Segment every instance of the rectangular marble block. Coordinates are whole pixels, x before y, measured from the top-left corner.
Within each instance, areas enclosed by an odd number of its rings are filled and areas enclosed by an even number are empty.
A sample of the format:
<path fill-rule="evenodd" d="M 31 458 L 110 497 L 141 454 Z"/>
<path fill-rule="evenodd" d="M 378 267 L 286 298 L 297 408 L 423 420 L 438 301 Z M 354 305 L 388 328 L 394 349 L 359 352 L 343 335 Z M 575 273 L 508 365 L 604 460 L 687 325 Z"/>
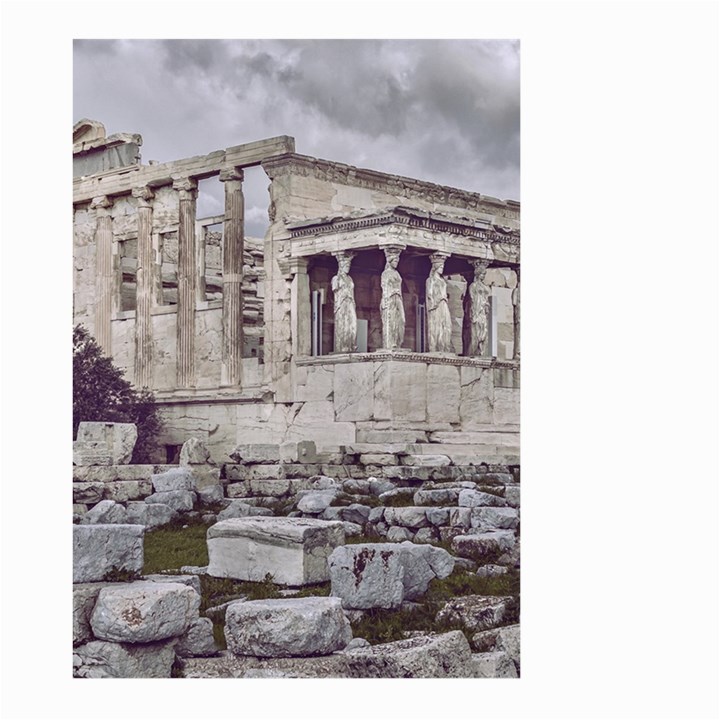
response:
<path fill-rule="evenodd" d="M 214 577 L 224 577 L 257 582 L 264 580 L 269 572 L 275 583 L 292 586 L 298 586 L 329 581 L 329 573 L 327 559 L 335 548 L 344 544 L 344 530 L 341 522 L 301 518 L 269 517 L 230 518 L 208 528 L 207 539 L 209 558 L 208 574 Z"/>

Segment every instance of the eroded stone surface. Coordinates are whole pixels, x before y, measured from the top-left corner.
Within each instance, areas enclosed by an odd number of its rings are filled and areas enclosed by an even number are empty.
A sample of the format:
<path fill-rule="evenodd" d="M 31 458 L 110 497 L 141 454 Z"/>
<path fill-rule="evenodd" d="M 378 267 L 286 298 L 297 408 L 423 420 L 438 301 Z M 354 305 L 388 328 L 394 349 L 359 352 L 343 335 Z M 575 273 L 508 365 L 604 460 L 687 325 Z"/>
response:
<path fill-rule="evenodd" d="M 210 462 L 210 453 L 204 441 L 194 437 L 187 440 L 182 446 L 179 459 L 180 466 L 195 465 L 201 465 Z"/>
<path fill-rule="evenodd" d="M 175 657 L 175 639 L 147 644 L 131 644 L 100 641 L 91 641 L 74 649 L 73 672 L 75 677 L 88 678 L 169 678 Z"/>
<path fill-rule="evenodd" d="M 133 572 L 141 572 L 144 560 L 144 548 L 143 541 L 145 528 L 141 525 L 73 525 L 73 583 L 101 582 L 110 571 L 115 570 Z"/>
<path fill-rule="evenodd" d="M 191 511 L 194 507 L 196 496 L 194 492 L 186 490 L 169 490 L 171 491 L 156 492 L 145 499 L 145 503 L 152 504 L 158 503 L 166 505 L 178 512 L 184 512 Z"/>
<path fill-rule="evenodd" d="M 152 483 L 154 492 L 158 493 L 172 491 L 190 491 L 195 490 L 196 485 L 194 477 L 192 473 L 188 468 L 181 467 L 165 471 L 162 473 L 152 475 Z"/>
<path fill-rule="evenodd" d="M 225 634 L 229 650 L 237 655 L 248 655 L 258 657 L 281 657 L 325 655 L 344 648 L 352 637 L 350 625 L 343 612 L 340 599 L 335 597 L 307 597 L 309 598 L 259 600 L 231 604 L 226 611 Z"/>
<path fill-rule="evenodd" d="M 209 618 L 203 617 L 198 617 L 193 620 L 187 630 L 178 640 L 175 650 L 180 657 L 208 657 L 217 654 L 217 649 L 213 634 L 213 623 Z"/>
<path fill-rule="evenodd" d="M 446 603 L 436 616 L 436 622 L 460 622 L 471 631 L 477 631 L 489 629 L 495 627 L 501 623 L 509 606 L 512 601 L 512 597 L 503 597 L 470 595 L 452 599 Z"/>
<path fill-rule="evenodd" d="M 512 550 L 516 544 L 514 532 L 507 530 L 499 530 L 490 532 L 455 536 L 452 540 L 453 550 L 459 555 L 482 562 L 488 557 L 493 557 L 501 553 Z"/>
<path fill-rule="evenodd" d="M 132 501 L 127 503 L 127 522 L 153 528 L 169 523 L 177 517 L 177 513 L 171 506 L 161 503 L 147 503 L 139 501 Z"/>
<path fill-rule="evenodd" d="M 220 521 L 232 518 L 239 518 L 253 516 L 272 516 L 273 514 L 270 509 L 262 507 L 254 506 L 240 500 L 232 500 L 225 509 L 218 513 L 217 520 Z"/>
<path fill-rule="evenodd" d="M 81 521 L 82 524 L 125 524 L 133 522 L 127 515 L 126 508 L 112 500 L 103 500 L 85 513 Z"/>
<path fill-rule="evenodd" d="M 110 458 L 110 463 L 99 462 L 95 463 L 77 463 L 75 464 L 124 465 L 130 462 L 137 438 L 137 427 L 131 423 L 94 422 L 81 422 L 78 427 L 77 438 L 78 443 L 104 443 Z"/>

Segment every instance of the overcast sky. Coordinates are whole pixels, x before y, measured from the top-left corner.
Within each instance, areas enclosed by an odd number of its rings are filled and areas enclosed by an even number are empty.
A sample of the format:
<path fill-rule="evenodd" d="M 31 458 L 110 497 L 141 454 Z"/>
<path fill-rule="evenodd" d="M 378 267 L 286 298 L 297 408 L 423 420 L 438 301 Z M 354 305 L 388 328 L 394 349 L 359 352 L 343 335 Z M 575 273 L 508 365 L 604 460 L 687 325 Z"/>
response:
<path fill-rule="evenodd" d="M 143 135 L 142 161 L 170 161 L 268 137 L 291 134 L 295 139 L 298 153 L 431 181 L 506 199 L 520 199 L 520 50 L 518 41 L 411 40 L 77 40 L 74 47 L 74 119 L 89 118 L 103 121 L 108 134 L 131 131 Z M 267 178 L 261 170 L 246 171 L 246 232 L 261 237 L 267 225 Z M 203 183 L 199 216 L 222 214 L 220 183 L 214 180 Z"/>

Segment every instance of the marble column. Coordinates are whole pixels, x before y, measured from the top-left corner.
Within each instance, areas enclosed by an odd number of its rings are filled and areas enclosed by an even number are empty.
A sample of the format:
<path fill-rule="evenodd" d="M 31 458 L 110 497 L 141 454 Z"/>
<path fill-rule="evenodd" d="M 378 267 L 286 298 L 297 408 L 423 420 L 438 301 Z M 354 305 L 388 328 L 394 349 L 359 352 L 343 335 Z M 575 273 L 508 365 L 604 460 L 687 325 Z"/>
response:
<path fill-rule="evenodd" d="M 95 249 L 96 255 L 95 294 L 95 325 L 94 334 L 97 342 L 107 356 L 112 356 L 112 329 L 111 324 L 113 309 L 115 282 L 115 274 L 113 260 L 113 245 L 112 218 L 109 212 L 113 202 L 106 196 L 99 196 L 92 200 L 91 206 L 96 212 Z"/>
<path fill-rule="evenodd" d="M 383 248 L 386 260 L 386 265 L 381 276 L 382 299 L 380 307 L 382 323 L 383 349 L 396 349 L 402 347 L 405 331 L 405 314 L 402 295 L 402 278 L 397 268 L 403 247 L 388 246 Z"/>
<path fill-rule="evenodd" d="M 142 389 L 151 387 L 153 378 L 152 355 L 152 346 L 153 342 L 151 309 L 154 303 L 155 277 L 156 264 L 152 238 L 152 200 L 155 193 L 148 187 L 140 187 L 132 189 L 132 195 L 137 204 L 137 262 L 136 285 L 135 362 L 135 384 Z"/>
<path fill-rule="evenodd" d="M 465 345 L 465 356 L 482 356 L 487 354 L 488 324 L 488 299 L 492 290 L 484 281 L 489 262 L 485 260 L 471 260 L 474 271 L 473 280 L 469 283 L 465 297 L 464 335 Z"/>
<path fill-rule="evenodd" d="M 177 388 L 192 388 L 195 382 L 194 340 L 195 336 L 195 300 L 197 281 L 195 224 L 196 214 L 197 182 L 192 177 L 173 181 L 173 188 L 179 193 L 178 256 L 177 347 L 177 361 L 176 382 Z"/>
<path fill-rule="evenodd" d="M 451 339 L 452 331 L 452 320 L 448 300 L 447 283 L 442 274 L 445 262 L 449 254 L 437 252 L 430 256 L 431 264 L 431 270 L 426 283 L 426 303 L 428 338 L 428 351 L 448 353 L 453 352 Z"/>
<path fill-rule="evenodd" d="M 338 272 L 331 280 L 334 302 L 334 353 L 348 353 L 355 352 L 357 348 L 357 319 L 354 292 L 354 283 L 349 274 L 351 262 L 355 254 L 346 250 L 333 254 L 338 263 Z"/>
<path fill-rule="evenodd" d="M 222 270 L 223 293 L 222 324 L 223 329 L 221 382 L 222 386 L 240 387 L 242 383 L 243 327 L 243 297 L 242 292 L 244 236 L 244 200 L 242 186 L 244 174 L 241 168 L 232 168 L 221 172 L 219 178 L 225 188 L 225 217 L 223 233 Z"/>
<path fill-rule="evenodd" d="M 308 270 L 308 261 L 304 258 L 293 258 L 290 263 L 289 271 L 291 275 L 291 300 L 290 307 L 292 327 L 291 333 L 292 351 L 293 358 L 311 356 L 311 297 Z"/>
<path fill-rule="evenodd" d="M 513 316 L 514 334 L 513 359 L 519 361 L 520 359 L 520 267 L 518 266 L 515 271 L 516 277 L 516 286 L 513 290 L 512 294 Z"/>

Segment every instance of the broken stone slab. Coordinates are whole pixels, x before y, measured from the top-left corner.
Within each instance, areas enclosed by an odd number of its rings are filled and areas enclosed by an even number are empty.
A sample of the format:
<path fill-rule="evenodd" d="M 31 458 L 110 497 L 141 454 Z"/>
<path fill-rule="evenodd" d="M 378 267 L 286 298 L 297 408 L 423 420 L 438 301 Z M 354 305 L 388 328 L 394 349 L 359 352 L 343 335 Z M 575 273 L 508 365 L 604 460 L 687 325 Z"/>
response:
<path fill-rule="evenodd" d="M 178 656 L 183 657 L 209 657 L 217 654 L 218 650 L 216 646 L 213 634 L 213 621 L 206 617 L 198 617 L 193 620 L 185 633 L 180 637 L 175 649 Z"/>
<path fill-rule="evenodd" d="M 343 652 L 347 663 L 349 676 L 359 678 L 468 678 L 474 676 L 474 667 L 472 663 L 472 651 L 462 631 L 453 631 L 437 635 L 426 635 L 409 639 Z"/>
<path fill-rule="evenodd" d="M 425 512 L 428 522 L 434 526 L 441 526 L 449 524 L 449 520 L 450 508 L 444 507 L 428 507 Z"/>
<path fill-rule="evenodd" d="M 303 657 L 328 654 L 345 648 L 352 638 L 351 627 L 343 612 L 340 599 L 336 597 L 308 597 L 261 600 L 233 603 L 227 608 L 225 622 L 225 635 L 228 648 L 234 655 L 248 655 L 256 657 Z"/>
<path fill-rule="evenodd" d="M 177 518 L 178 513 L 171 506 L 161 503 L 148 503 L 141 501 L 132 501 L 127 504 L 126 518 L 127 516 L 127 522 L 142 525 L 148 528 L 155 528 L 167 524 Z"/>
<path fill-rule="evenodd" d="M 90 620 L 99 593 L 102 588 L 112 585 L 112 583 L 102 582 L 96 583 L 83 583 L 73 585 L 73 645 L 76 646 L 87 642 L 93 639 L 93 634 L 90 624 Z"/>
<path fill-rule="evenodd" d="M 386 507 L 384 515 L 384 521 L 390 525 L 397 525 L 408 528 L 415 529 L 428 526 L 428 521 L 426 515 L 426 507 L 407 506 L 405 507 Z"/>
<path fill-rule="evenodd" d="M 298 501 L 297 508 L 301 512 L 309 514 L 318 515 L 324 512 L 336 498 L 338 494 L 338 490 L 333 489 L 329 490 L 314 490 L 304 492 Z"/>
<path fill-rule="evenodd" d="M 415 543 L 422 544 L 431 543 L 436 541 L 440 538 L 436 528 L 432 527 L 426 527 L 420 529 L 415 532 L 413 540 Z"/>
<path fill-rule="evenodd" d="M 234 462 L 244 464 L 272 464 L 280 462 L 280 446 L 277 444 L 240 444 L 228 455 Z"/>
<path fill-rule="evenodd" d="M 502 575 L 507 573 L 508 571 L 507 567 L 500 565 L 490 564 L 480 566 L 475 573 L 480 577 L 494 577 Z"/>
<path fill-rule="evenodd" d="M 472 517 L 471 512 L 471 508 L 463 507 L 451 507 L 449 513 L 448 522 L 451 527 L 460 527 L 466 529 L 471 528 L 471 521 Z"/>
<path fill-rule="evenodd" d="M 343 523 L 307 518 L 265 517 L 248 517 L 224 520 L 210 527 L 207 533 L 207 542 L 210 561 L 207 572 L 214 577 L 225 577 L 256 582 L 264 580 L 267 574 L 271 574 L 277 584 L 296 586 L 329 581 L 328 558 L 335 548 L 344 543 Z"/>
<path fill-rule="evenodd" d="M 414 494 L 413 488 L 403 487 L 396 488 L 392 485 L 392 489 L 385 491 L 379 495 L 379 500 L 384 503 L 391 501 L 398 497 L 410 499 Z"/>
<path fill-rule="evenodd" d="M 94 505 L 102 500 L 105 485 L 100 482 L 73 482 L 73 503 Z"/>
<path fill-rule="evenodd" d="M 152 483 L 148 480 L 143 480 L 139 481 L 118 481 L 110 483 L 106 483 L 103 490 L 103 499 L 113 500 L 117 502 L 127 502 L 133 500 L 143 499 L 152 493 Z"/>
<path fill-rule="evenodd" d="M 455 559 L 445 550 L 431 545 L 408 542 L 403 542 L 394 549 L 399 555 L 405 571 L 403 579 L 404 593 L 404 600 L 415 600 L 423 596 L 427 590 L 430 581 L 435 578 L 443 579 L 451 574 L 455 565 Z"/>
<path fill-rule="evenodd" d="M 108 466 L 112 464 L 113 459 L 107 443 L 103 442 L 90 442 L 77 440 L 73 442 L 73 464 L 76 466 Z"/>
<path fill-rule="evenodd" d="M 261 658 L 234 655 L 228 651 L 222 651 L 214 658 L 190 658 L 182 660 L 182 675 L 187 678 L 348 678 L 345 659 L 343 653 L 339 652 L 328 655 L 311 657 Z"/>
<path fill-rule="evenodd" d="M 367 495 L 371 494 L 370 487 L 370 481 L 366 479 L 360 479 L 350 478 L 342 482 L 342 490 L 349 494 L 356 494 Z"/>
<path fill-rule="evenodd" d="M 312 464 L 317 462 L 318 456 L 316 445 L 314 441 L 301 441 L 297 442 L 286 442 L 279 445 L 279 457 L 281 462 L 286 463 Z"/>
<path fill-rule="evenodd" d="M 392 466 L 397 465 L 397 456 L 393 454 L 379 453 L 368 453 L 360 455 L 359 459 L 360 465 L 371 466 Z"/>
<path fill-rule="evenodd" d="M 159 573 L 144 576 L 142 579 L 146 581 L 159 582 L 173 582 L 185 585 L 191 588 L 201 595 L 201 584 L 198 575 L 178 574 L 165 574 Z"/>
<path fill-rule="evenodd" d="M 368 522 L 375 523 L 382 522 L 384 518 L 385 507 L 379 506 L 371 509 L 368 518 Z"/>
<path fill-rule="evenodd" d="M 367 522 L 370 514 L 371 508 L 365 505 L 357 503 L 353 503 L 341 509 L 342 513 L 341 514 L 343 520 L 347 522 L 356 523 L 362 525 Z"/>
<path fill-rule="evenodd" d="M 402 465 L 417 467 L 443 467 L 448 466 L 452 463 L 449 457 L 445 455 L 437 455 L 414 454 L 403 456 L 401 460 Z"/>
<path fill-rule="evenodd" d="M 147 504 L 153 504 L 158 503 L 166 505 L 170 507 L 177 512 L 187 512 L 193 510 L 196 500 L 196 496 L 194 492 L 186 490 L 171 490 L 169 491 L 157 492 L 144 499 Z"/>
<path fill-rule="evenodd" d="M 404 568 L 392 545 L 384 543 L 365 543 L 354 545 L 347 545 L 336 548 L 330 556 L 328 561 L 331 585 L 331 595 L 341 599 L 343 607 L 351 609 L 385 608 L 387 609 L 399 607 L 403 600 L 403 589 Z"/>
<path fill-rule="evenodd" d="M 392 526 L 387 529 L 386 533 L 386 537 L 389 542 L 398 543 L 412 540 L 414 536 L 412 532 L 407 528 L 399 526 Z"/>
<path fill-rule="evenodd" d="M 81 521 L 82 524 L 127 524 L 132 521 L 127 517 L 126 508 L 112 500 L 102 500 L 85 513 Z"/>
<path fill-rule="evenodd" d="M 473 507 L 471 511 L 471 527 L 483 532 L 501 529 L 515 529 L 519 523 L 518 510 L 511 507 Z"/>
<path fill-rule="evenodd" d="M 81 422 L 78 427 L 77 436 L 77 441 L 81 443 L 105 443 L 111 460 L 110 465 L 124 465 L 130 463 L 137 438 L 137 427 L 131 423 L 93 422 Z"/>
<path fill-rule="evenodd" d="M 515 664 L 518 671 L 520 666 L 520 624 L 515 624 L 507 626 L 481 631 L 472 636 L 471 645 L 475 651 L 481 653 L 495 651 L 505 651 Z"/>
<path fill-rule="evenodd" d="M 487 506 L 502 507 L 507 505 L 507 501 L 503 498 L 492 494 L 475 490 L 463 489 L 458 493 L 458 505 L 462 507 L 471 507 Z"/>
<path fill-rule="evenodd" d="M 225 498 L 223 486 L 220 484 L 214 484 L 198 489 L 197 492 L 198 501 L 202 506 L 219 505 L 225 502 Z"/>
<path fill-rule="evenodd" d="M 217 520 L 220 521 L 232 518 L 239 518 L 253 516 L 272 516 L 273 512 L 268 508 L 260 507 L 251 505 L 240 500 L 232 500 L 228 506 L 217 515 Z"/>
<path fill-rule="evenodd" d="M 150 481 L 153 473 L 155 472 L 155 466 L 151 465 L 114 465 L 110 466 L 95 466 L 73 467 L 73 482 L 91 482 L 108 483 L 120 481 L 138 481 L 143 480 Z"/>
<path fill-rule="evenodd" d="M 179 466 L 198 465 L 202 465 L 210 463 L 210 453 L 204 441 L 197 438 L 191 437 L 182 446 L 179 459 Z"/>
<path fill-rule="evenodd" d="M 131 525 L 106 524 L 102 525 L 73 525 L 73 583 L 98 582 L 104 580 L 107 574 L 113 570 L 133 572 L 141 572 L 144 560 L 144 525 Z"/>
<path fill-rule="evenodd" d="M 195 479 L 191 471 L 187 468 L 183 467 L 179 467 L 157 474 L 152 474 L 152 485 L 155 493 L 174 491 L 193 491 L 196 487 Z"/>
<path fill-rule="evenodd" d="M 414 504 L 418 506 L 447 505 L 455 505 L 458 501 L 459 489 L 446 489 L 433 489 L 419 490 L 414 493 L 413 500 Z"/>
<path fill-rule="evenodd" d="M 188 465 L 187 467 L 190 471 L 195 481 L 195 490 L 198 490 L 221 484 L 221 480 L 220 476 L 221 472 L 220 468 L 207 465 Z"/>
<path fill-rule="evenodd" d="M 516 543 L 514 531 L 499 530 L 490 532 L 468 535 L 458 535 L 452 539 L 453 551 L 458 555 L 482 562 L 487 557 L 512 550 Z"/>
<path fill-rule="evenodd" d="M 512 597 L 470 595 L 455 598 L 447 602 L 438 612 L 435 619 L 436 623 L 447 622 L 453 623 L 460 622 L 470 631 L 477 631 L 489 629 L 496 627 L 502 622 L 508 608 L 513 601 Z"/>
<path fill-rule="evenodd" d="M 387 480 L 370 477 L 368 479 L 370 492 L 373 496 L 380 497 L 385 493 L 393 490 L 395 486 L 393 483 Z"/>
<path fill-rule="evenodd" d="M 481 678 L 519 678 L 517 667 L 508 653 L 501 651 L 488 652 L 473 654 L 472 661 L 475 671 L 474 677 Z"/>
<path fill-rule="evenodd" d="M 342 512 L 345 508 L 341 506 L 329 506 L 322 512 L 321 518 L 327 520 L 331 520 L 342 521 Z"/>
<path fill-rule="evenodd" d="M 520 507 L 520 485 L 506 485 L 505 488 L 504 496 L 509 506 L 517 508 Z"/>
<path fill-rule="evenodd" d="M 128 644 L 95 640 L 74 649 L 74 677 L 89 678 L 169 678 L 175 658 L 175 639 L 146 644 Z"/>
<path fill-rule="evenodd" d="M 113 642 L 143 643 L 154 642 L 182 635 L 199 612 L 200 596 L 189 586 L 174 582 L 138 581 L 120 586 L 103 588 L 98 595 L 90 623 L 96 638 Z"/>
<path fill-rule="evenodd" d="M 363 530 L 362 526 L 356 523 L 345 521 L 342 522 L 346 538 L 349 537 L 356 537 L 361 535 Z"/>

